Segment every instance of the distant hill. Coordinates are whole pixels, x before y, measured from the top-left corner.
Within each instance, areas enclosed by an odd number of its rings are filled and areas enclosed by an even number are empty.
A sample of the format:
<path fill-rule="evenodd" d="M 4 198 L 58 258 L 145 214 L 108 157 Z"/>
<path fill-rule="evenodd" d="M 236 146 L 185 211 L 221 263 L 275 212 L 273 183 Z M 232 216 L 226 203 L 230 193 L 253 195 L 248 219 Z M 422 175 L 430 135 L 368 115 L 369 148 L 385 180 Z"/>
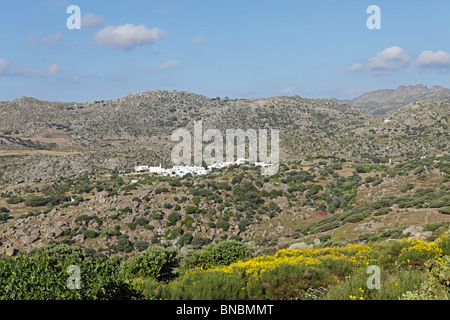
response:
<path fill-rule="evenodd" d="M 57 179 L 64 176 L 76 175 L 82 172 L 130 169 L 139 164 L 171 166 L 171 152 L 175 142 L 171 141 L 171 133 L 178 128 L 184 128 L 192 132 L 195 121 L 202 120 L 204 130 L 215 128 L 225 134 L 226 129 L 280 129 L 280 161 L 299 160 L 319 156 L 335 156 L 347 159 L 386 162 L 391 158 L 412 158 L 427 155 L 447 154 L 450 146 L 448 129 L 450 105 L 450 98 L 440 98 L 416 101 L 391 113 L 384 118 L 366 114 L 357 108 L 327 99 L 307 99 L 297 96 L 286 96 L 255 99 L 229 99 L 211 98 L 187 92 L 155 90 L 131 95 L 109 101 L 94 101 L 86 103 L 62 102 L 49 102 L 24 97 L 8 102 L 0 102 L 0 176 L 6 181 L 25 181 Z M 16 156 L 1 159 L 1 155 Z"/>
<path fill-rule="evenodd" d="M 340 100 L 340 102 L 359 109 L 365 113 L 377 116 L 381 116 L 398 109 L 409 104 L 420 100 L 424 100 L 436 98 L 443 98 L 450 97 L 450 89 L 440 86 L 433 86 L 430 88 L 419 83 L 418 85 L 400 86 L 396 89 L 388 89 L 378 90 L 366 93 L 352 100 Z"/>

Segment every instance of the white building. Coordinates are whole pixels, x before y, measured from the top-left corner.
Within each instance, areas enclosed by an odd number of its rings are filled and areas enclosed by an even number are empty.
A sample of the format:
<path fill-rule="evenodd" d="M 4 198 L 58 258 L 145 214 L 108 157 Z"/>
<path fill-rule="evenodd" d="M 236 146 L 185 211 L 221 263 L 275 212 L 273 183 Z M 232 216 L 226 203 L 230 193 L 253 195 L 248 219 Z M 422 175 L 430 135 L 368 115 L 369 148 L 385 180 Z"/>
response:
<path fill-rule="evenodd" d="M 149 166 L 135 166 L 134 168 L 135 172 L 149 171 L 147 170 L 149 170 Z"/>
<path fill-rule="evenodd" d="M 204 175 L 210 172 L 210 171 L 200 166 L 175 166 L 171 169 L 166 169 L 165 172 L 171 176 L 177 176 L 181 177 L 187 174 L 198 175 Z"/>
<path fill-rule="evenodd" d="M 166 172 L 165 171 L 164 167 L 163 169 L 160 163 L 159 167 L 149 167 L 148 169 L 150 173 L 154 173 L 159 174 Z"/>
<path fill-rule="evenodd" d="M 249 163 L 249 159 L 240 158 L 233 162 L 225 162 L 215 163 L 208 166 L 207 165 L 207 169 L 201 166 L 175 166 L 169 169 L 163 169 L 161 163 L 158 167 L 142 166 L 135 166 L 134 168 L 136 172 L 140 172 L 147 171 L 147 172 L 165 176 L 177 176 L 182 177 L 187 174 L 198 175 L 205 175 L 209 173 L 213 169 L 220 169 L 237 164 L 238 165 Z M 254 166 L 267 167 L 272 166 L 272 164 L 267 164 L 263 162 L 255 162 Z"/>
<path fill-rule="evenodd" d="M 214 169 L 220 169 L 236 164 L 233 162 L 221 162 L 219 163 L 215 163 L 208 166 L 207 166 L 209 170 Z"/>

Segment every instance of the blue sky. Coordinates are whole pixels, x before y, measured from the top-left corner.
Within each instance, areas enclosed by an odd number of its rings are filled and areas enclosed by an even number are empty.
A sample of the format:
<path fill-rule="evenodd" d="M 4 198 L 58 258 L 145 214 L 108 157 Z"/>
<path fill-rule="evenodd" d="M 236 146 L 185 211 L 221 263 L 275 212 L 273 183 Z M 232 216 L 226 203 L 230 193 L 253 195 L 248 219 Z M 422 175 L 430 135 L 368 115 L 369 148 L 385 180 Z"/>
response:
<path fill-rule="evenodd" d="M 297 95 L 309 98 L 353 98 L 367 91 L 417 84 L 450 86 L 450 1 L 431 1 L 326 0 L 305 1 L 297 0 L 112 0 L 108 1 L 82 0 L 23 0 L 0 2 L 0 101 L 10 100 L 23 96 L 29 96 L 51 101 L 74 101 L 79 102 L 114 99 L 126 95 L 156 89 L 188 91 L 211 97 L 248 98 L 287 95 Z M 66 12 L 69 5 L 77 5 L 81 10 L 81 30 L 68 30 L 66 22 L 70 15 Z M 366 25 L 369 5 L 377 5 L 381 11 L 381 30 L 369 30 Z"/>

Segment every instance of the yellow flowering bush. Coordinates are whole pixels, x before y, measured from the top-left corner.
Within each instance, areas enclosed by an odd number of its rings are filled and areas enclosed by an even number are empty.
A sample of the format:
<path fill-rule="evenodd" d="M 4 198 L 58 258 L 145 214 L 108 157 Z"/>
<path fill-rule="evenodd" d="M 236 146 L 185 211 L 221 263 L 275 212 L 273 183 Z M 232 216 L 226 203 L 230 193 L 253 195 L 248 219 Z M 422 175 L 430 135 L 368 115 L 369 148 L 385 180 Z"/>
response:
<path fill-rule="evenodd" d="M 260 299 L 317 299 L 321 297 L 335 299 L 398 299 L 404 292 L 417 290 L 426 275 L 424 268 L 426 261 L 440 262 L 450 246 L 450 237 L 446 233 L 432 242 L 428 242 L 416 239 L 366 244 L 352 244 L 344 246 L 317 248 L 285 249 L 280 250 L 273 255 L 264 255 L 226 265 L 208 267 L 204 266 L 188 269 L 179 277 L 170 283 L 144 282 L 137 280 L 135 286 L 143 288 L 151 297 L 161 299 L 203 299 L 207 300 Z M 368 265 L 378 265 L 382 271 L 382 290 L 371 290 L 365 285 L 368 278 L 367 269 Z"/>
<path fill-rule="evenodd" d="M 431 259 L 439 259 L 443 255 L 443 251 L 439 246 L 437 242 L 428 242 L 416 239 L 410 240 L 402 240 L 403 247 L 399 255 L 399 260 L 415 265 L 423 264 L 426 260 Z"/>

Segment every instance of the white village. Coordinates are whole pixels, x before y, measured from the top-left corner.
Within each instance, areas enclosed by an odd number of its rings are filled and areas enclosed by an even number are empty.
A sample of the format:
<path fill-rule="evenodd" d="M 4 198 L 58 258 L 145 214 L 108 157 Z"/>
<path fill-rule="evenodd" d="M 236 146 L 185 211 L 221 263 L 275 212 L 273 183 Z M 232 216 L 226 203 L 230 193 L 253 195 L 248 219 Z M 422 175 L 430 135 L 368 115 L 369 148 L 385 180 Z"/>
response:
<path fill-rule="evenodd" d="M 251 164 L 249 159 L 240 158 L 233 162 L 225 162 L 215 163 L 207 166 L 207 168 L 200 166 L 174 166 L 168 169 L 163 168 L 161 164 L 157 167 L 147 166 L 135 166 L 134 168 L 135 172 L 144 172 L 153 173 L 159 175 L 159 176 L 182 177 L 186 175 L 191 174 L 192 176 L 197 175 L 199 176 L 208 174 L 214 169 L 220 169 L 234 165 L 238 165 Z M 267 164 L 263 162 L 254 162 L 253 165 L 256 166 L 263 167 L 263 168 L 272 166 L 272 164 Z"/>

